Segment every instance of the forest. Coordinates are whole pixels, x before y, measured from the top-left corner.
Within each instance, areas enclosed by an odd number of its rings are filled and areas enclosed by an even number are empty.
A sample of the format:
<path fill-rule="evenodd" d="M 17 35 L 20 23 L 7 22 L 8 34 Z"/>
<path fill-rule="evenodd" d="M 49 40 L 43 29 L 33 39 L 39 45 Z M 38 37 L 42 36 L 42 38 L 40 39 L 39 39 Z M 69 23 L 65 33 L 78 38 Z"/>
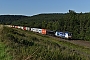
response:
<path fill-rule="evenodd" d="M 73 39 L 87 40 L 90 41 L 90 33 L 89 35 L 90 31 L 90 13 L 89 12 L 85 13 L 79 12 L 81 13 L 78 13 L 72 10 L 70 10 L 66 13 L 43 13 L 31 16 L 16 15 L 0 15 L 0 24 L 5 24 L 18 25 L 32 27 L 42 28 L 49 29 L 55 31 L 65 31 L 72 32 L 73 36 Z"/>
<path fill-rule="evenodd" d="M 14 21 L 16 21 L 20 19 L 26 18 L 28 16 L 20 15 L 0 15 L 0 24 L 10 24 Z"/>

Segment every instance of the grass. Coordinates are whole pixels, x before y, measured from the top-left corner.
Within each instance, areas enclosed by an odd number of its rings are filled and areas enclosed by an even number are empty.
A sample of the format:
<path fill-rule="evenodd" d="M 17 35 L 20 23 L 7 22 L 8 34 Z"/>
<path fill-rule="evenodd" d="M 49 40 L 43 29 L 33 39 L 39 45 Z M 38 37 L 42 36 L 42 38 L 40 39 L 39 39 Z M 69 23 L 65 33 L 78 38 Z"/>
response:
<path fill-rule="evenodd" d="M 76 45 L 68 42 L 62 41 L 59 40 L 55 38 L 55 39 L 51 37 L 44 35 L 39 34 L 32 32 L 28 31 L 24 31 L 19 29 L 4 27 L 1 34 L 2 35 L 1 38 L 2 36 L 1 40 L 2 44 L 1 45 L 2 48 L 1 52 L 3 52 L 2 54 L 3 57 L 3 55 L 3 53 L 5 53 L 6 50 L 6 52 L 7 53 L 9 53 L 9 57 L 4 57 L 3 58 L 7 59 L 10 58 L 9 60 L 89 60 L 90 58 L 90 49 L 85 47 Z M 3 48 L 4 49 L 5 49 L 4 51 Z"/>
<path fill-rule="evenodd" d="M 0 60 L 12 60 L 12 56 L 7 52 L 10 48 L 6 47 L 6 45 L 1 41 L 2 39 L 2 35 L 3 25 L 0 25 Z"/>
<path fill-rule="evenodd" d="M 0 60 L 11 60 L 12 59 L 12 55 L 11 57 L 7 52 L 8 48 L 5 46 L 6 45 L 0 42 Z"/>

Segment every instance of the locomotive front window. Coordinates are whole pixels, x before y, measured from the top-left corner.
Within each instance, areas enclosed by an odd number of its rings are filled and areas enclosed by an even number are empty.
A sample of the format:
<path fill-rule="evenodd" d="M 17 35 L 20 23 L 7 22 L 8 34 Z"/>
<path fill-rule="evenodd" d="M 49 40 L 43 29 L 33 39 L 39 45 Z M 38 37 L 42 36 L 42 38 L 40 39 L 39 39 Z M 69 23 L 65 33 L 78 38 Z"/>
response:
<path fill-rule="evenodd" d="M 56 34 L 59 35 L 59 33 Z"/>
<path fill-rule="evenodd" d="M 71 36 L 73 34 L 69 33 L 68 35 Z"/>

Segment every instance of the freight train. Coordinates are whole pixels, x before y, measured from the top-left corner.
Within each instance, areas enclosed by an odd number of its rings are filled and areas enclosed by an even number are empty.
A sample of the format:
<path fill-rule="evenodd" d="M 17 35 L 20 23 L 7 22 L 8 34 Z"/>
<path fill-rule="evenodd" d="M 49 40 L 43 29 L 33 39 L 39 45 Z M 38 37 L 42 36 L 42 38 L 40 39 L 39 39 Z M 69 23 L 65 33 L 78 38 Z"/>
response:
<path fill-rule="evenodd" d="M 47 35 L 58 37 L 65 39 L 72 39 L 72 33 L 70 32 L 65 32 L 57 31 L 53 31 L 45 29 L 36 28 L 32 28 L 23 26 L 19 26 L 9 25 L 5 25 L 5 26 L 13 28 L 16 28 L 24 30 L 30 31 L 42 34 Z"/>

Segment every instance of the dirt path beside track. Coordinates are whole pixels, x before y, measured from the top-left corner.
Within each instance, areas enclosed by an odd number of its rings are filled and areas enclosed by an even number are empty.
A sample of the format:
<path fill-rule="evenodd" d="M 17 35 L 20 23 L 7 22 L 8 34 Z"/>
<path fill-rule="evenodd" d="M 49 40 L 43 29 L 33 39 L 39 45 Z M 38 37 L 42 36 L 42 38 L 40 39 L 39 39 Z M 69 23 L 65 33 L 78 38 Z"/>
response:
<path fill-rule="evenodd" d="M 63 41 L 69 42 L 75 44 L 76 45 L 83 46 L 87 48 L 90 48 L 90 41 L 78 40 L 67 40 L 55 37 L 49 36 L 51 37 L 58 40 Z"/>
<path fill-rule="evenodd" d="M 82 46 L 89 48 L 90 48 L 90 41 L 86 41 L 80 40 L 72 40 L 68 42 L 75 44 Z"/>

